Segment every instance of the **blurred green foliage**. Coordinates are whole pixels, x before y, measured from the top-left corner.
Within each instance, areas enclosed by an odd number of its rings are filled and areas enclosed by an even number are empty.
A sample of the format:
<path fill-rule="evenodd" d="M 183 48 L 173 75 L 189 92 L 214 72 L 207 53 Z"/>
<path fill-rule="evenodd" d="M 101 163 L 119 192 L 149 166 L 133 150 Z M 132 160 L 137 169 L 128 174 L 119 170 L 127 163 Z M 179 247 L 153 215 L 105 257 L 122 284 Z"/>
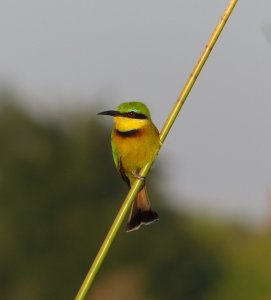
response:
<path fill-rule="evenodd" d="M 95 109 L 87 114 L 72 114 L 63 121 L 48 119 L 39 120 L 21 107 L 10 93 L 2 92 L 0 96 L 0 245 L 0 298 L 9 300 L 22 299 L 73 299 L 77 292 L 99 247 L 117 212 L 126 193 L 127 189 L 115 170 L 111 155 L 109 129 L 105 129 L 99 122 Z M 150 191 L 152 201 L 159 212 L 161 220 L 155 224 L 129 234 L 122 230 L 116 240 L 95 282 L 89 299 L 185 299 L 194 300 L 231 299 L 271 299 L 271 243 L 267 235 L 248 231 L 237 226 L 217 224 L 213 222 L 189 217 L 184 214 L 174 213 L 166 205 L 166 197 L 152 187 Z M 152 172 L 150 183 L 159 183 L 159 174 Z"/>

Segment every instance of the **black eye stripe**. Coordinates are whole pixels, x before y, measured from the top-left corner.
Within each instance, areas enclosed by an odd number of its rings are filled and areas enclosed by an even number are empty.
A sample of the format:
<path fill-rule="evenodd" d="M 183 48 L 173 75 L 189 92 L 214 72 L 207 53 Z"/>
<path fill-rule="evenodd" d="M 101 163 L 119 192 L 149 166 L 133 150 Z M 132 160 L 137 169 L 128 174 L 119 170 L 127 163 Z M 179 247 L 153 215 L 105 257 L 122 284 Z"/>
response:
<path fill-rule="evenodd" d="M 131 112 L 124 113 L 123 116 L 128 118 L 139 119 L 147 119 L 147 118 L 144 114 L 133 112 L 135 111 L 129 111 Z"/>

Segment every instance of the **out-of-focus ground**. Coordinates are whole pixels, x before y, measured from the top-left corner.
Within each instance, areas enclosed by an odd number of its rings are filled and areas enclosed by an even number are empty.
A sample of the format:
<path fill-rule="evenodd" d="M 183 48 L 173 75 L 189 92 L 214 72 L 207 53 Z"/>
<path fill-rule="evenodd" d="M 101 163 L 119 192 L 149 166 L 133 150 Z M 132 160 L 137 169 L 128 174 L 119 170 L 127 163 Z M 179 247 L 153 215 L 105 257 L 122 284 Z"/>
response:
<path fill-rule="evenodd" d="M 28 111 L 20 105 L 21 101 L 17 95 L 7 90 L 2 90 L 0 96 L 0 297 L 6 300 L 29 299 L 73 299 L 79 288 L 98 249 L 118 210 L 127 192 L 127 188 L 118 175 L 111 158 L 109 123 L 96 115 L 97 107 L 84 112 L 70 111 L 54 117 L 37 115 Z M 161 159 L 148 178 L 149 192 L 152 203 L 160 216 L 159 222 L 128 234 L 122 228 L 109 253 L 89 295 L 89 299 L 117 299 L 142 299 L 202 299 L 206 300 L 225 299 L 271 299 L 271 255 L 270 224 L 266 219 L 266 227 L 252 229 L 237 221 L 232 222 L 180 211 L 169 205 L 167 192 L 159 186 L 168 165 Z M 181 194 L 178 201 L 185 200 Z"/>

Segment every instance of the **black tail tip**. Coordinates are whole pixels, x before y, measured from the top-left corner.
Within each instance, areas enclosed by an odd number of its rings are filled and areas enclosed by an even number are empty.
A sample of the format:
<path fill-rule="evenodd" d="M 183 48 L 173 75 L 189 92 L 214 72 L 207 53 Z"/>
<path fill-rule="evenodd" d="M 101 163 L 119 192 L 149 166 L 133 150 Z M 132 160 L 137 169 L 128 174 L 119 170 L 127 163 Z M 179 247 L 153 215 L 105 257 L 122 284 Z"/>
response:
<path fill-rule="evenodd" d="M 159 220 L 159 218 L 158 214 L 154 211 L 150 210 L 148 211 L 144 211 L 138 210 L 137 214 L 134 215 L 128 222 L 126 228 L 126 232 L 134 231 L 135 230 L 139 229 L 142 224 L 147 225 L 148 225 L 158 220 Z"/>

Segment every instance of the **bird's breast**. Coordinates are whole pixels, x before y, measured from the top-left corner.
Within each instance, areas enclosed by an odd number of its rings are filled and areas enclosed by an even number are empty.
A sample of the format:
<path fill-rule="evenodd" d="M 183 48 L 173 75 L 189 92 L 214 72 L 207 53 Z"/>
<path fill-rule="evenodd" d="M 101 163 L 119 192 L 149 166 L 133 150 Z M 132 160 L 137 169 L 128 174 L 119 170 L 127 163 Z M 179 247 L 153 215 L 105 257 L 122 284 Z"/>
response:
<path fill-rule="evenodd" d="M 154 126 L 144 126 L 143 128 L 126 131 L 121 131 L 115 128 L 112 134 L 112 143 L 114 143 L 114 148 L 116 152 L 118 162 L 121 159 L 124 169 L 128 171 L 127 173 L 140 169 L 149 161 L 153 159 L 157 152 L 159 148 L 159 135 Z"/>

